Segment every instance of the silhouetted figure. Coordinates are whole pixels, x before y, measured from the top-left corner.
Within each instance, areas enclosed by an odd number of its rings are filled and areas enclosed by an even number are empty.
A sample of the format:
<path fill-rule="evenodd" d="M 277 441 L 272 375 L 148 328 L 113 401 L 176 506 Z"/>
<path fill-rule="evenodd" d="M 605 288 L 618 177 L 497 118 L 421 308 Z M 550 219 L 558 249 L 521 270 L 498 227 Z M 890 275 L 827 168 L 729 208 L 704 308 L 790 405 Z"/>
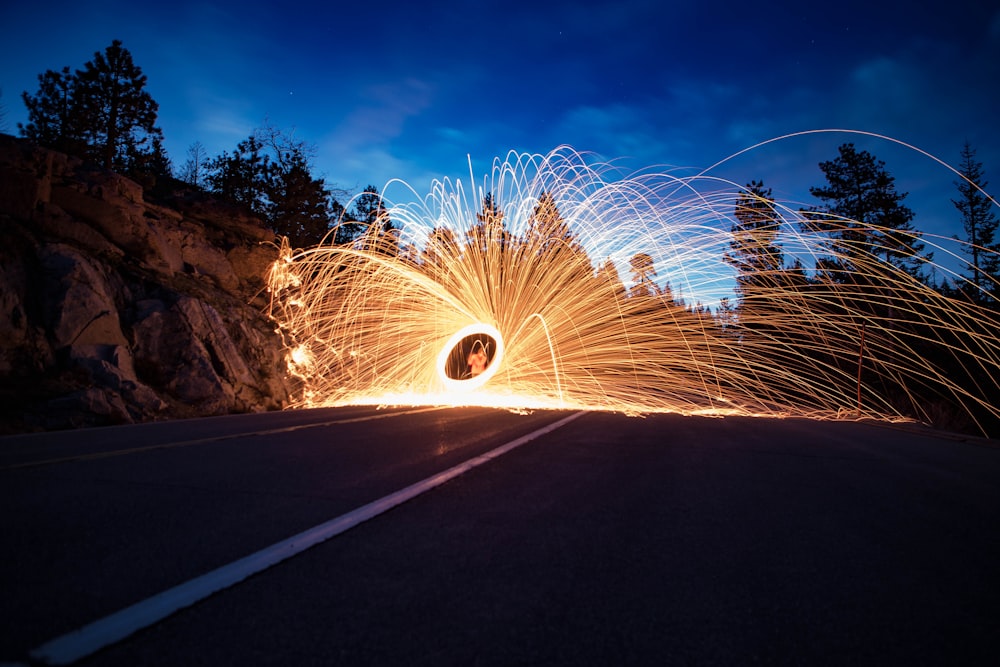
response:
<path fill-rule="evenodd" d="M 484 372 L 489 362 L 485 349 L 481 342 L 477 341 L 476 344 L 467 356 L 467 363 L 470 375 L 474 377 Z"/>

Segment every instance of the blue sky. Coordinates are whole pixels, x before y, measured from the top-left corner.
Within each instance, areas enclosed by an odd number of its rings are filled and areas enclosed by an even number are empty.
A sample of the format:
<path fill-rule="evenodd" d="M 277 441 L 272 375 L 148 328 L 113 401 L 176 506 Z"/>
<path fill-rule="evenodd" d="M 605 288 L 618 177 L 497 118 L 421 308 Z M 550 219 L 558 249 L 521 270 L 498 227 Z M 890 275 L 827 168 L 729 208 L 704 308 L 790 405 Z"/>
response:
<path fill-rule="evenodd" d="M 188 146 L 199 140 L 212 156 L 231 149 L 266 120 L 316 147 L 315 169 L 329 184 L 355 191 L 399 177 L 423 193 L 434 178 L 466 178 L 470 158 L 477 176 L 510 150 L 545 153 L 563 143 L 611 159 L 626 158 L 628 166 L 675 165 L 699 170 L 773 137 L 819 129 L 844 128 L 884 135 L 915 146 L 955 165 L 966 139 L 974 146 L 995 194 L 1000 183 L 1000 135 L 997 130 L 1000 71 L 1000 9 L 977 0 L 954 0 L 929 10 L 904 2 L 776 3 L 615 1 L 503 2 L 492 1 L 329 3 L 184 2 L 146 3 L 94 1 L 5 4 L 0 11 L 0 87 L 8 132 L 27 119 L 20 93 L 37 91 L 37 75 L 48 69 L 77 68 L 119 38 L 148 77 L 147 89 L 160 106 L 159 122 L 175 167 L 183 164 Z M 893 143 L 857 135 L 821 133 L 774 142 L 729 161 L 716 173 L 740 183 L 762 178 L 779 199 L 809 203 L 808 186 L 824 184 L 818 161 L 836 158 L 836 146 L 850 140 L 885 161 L 921 229 L 934 233 L 959 233 L 952 174 L 935 162 Z"/>

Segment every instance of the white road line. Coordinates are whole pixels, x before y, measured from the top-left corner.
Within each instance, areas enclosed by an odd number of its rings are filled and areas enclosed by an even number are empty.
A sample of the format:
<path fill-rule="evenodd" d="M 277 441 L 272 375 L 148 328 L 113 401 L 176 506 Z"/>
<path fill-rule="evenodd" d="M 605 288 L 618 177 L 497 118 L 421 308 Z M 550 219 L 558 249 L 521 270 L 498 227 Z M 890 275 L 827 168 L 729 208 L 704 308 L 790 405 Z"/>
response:
<path fill-rule="evenodd" d="M 303 551 L 321 543 L 528 442 L 557 429 L 585 413 L 577 412 L 483 454 L 298 534 L 135 604 L 47 642 L 29 653 L 31 658 L 47 665 L 68 665 L 101 649 L 120 641 L 128 636 L 210 596 Z"/>

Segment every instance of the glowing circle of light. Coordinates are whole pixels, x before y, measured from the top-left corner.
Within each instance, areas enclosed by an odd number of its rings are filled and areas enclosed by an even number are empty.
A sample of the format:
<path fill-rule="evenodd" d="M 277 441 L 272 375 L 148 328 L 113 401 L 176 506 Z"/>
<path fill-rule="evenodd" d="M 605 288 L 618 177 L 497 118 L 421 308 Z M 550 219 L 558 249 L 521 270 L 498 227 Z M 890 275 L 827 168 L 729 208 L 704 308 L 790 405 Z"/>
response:
<path fill-rule="evenodd" d="M 468 392 L 480 388 L 496 375 L 503 361 L 504 349 L 503 337 L 495 327 L 484 323 L 474 323 L 460 329 L 452 335 L 441 349 L 437 358 L 436 368 L 438 377 L 448 391 L 453 392 Z M 495 347 L 484 371 L 474 376 L 453 378 L 448 371 L 448 366 L 453 354 L 460 349 L 462 342 L 466 339 L 476 335 L 491 338 Z"/>

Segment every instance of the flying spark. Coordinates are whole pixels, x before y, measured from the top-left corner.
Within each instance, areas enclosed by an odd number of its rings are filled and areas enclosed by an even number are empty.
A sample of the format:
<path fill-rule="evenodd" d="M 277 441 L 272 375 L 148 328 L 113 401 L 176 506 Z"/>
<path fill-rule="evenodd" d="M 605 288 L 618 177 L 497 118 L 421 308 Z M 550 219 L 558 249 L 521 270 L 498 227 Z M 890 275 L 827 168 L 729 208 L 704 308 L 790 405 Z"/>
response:
<path fill-rule="evenodd" d="M 738 229 L 736 209 L 756 203 L 743 186 L 705 174 L 688 178 L 654 171 L 626 172 L 564 146 L 545 156 L 512 153 L 471 189 L 460 180 L 436 181 L 424 199 L 385 208 L 396 229 L 387 230 L 384 216 L 353 242 L 292 249 L 285 243 L 269 277 L 272 316 L 288 345 L 288 370 L 303 383 L 300 407 L 354 404 L 502 406 L 510 409 L 577 408 L 638 414 L 662 412 L 935 421 L 943 410 L 971 423 L 999 418 L 1000 341 L 995 311 L 974 300 L 940 290 L 885 259 L 884 248 L 862 245 L 831 248 L 829 230 L 852 227 L 853 221 L 826 219 L 823 233 L 808 229 L 806 214 L 778 202 L 765 201 L 768 220 L 756 233 Z M 851 267 L 838 279 L 785 265 L 758 270 L 752 283 L 733 293 L 738 277 L 731 258 L 735 242 L 745 249 L 766 242 L 804 263 L 823 257 Z M 919 240 L 947 257 L 958 258 L 948 240 L 924 234 Z M 961 279 L 956 272 L 922 257 L 923 268 Z"/>

